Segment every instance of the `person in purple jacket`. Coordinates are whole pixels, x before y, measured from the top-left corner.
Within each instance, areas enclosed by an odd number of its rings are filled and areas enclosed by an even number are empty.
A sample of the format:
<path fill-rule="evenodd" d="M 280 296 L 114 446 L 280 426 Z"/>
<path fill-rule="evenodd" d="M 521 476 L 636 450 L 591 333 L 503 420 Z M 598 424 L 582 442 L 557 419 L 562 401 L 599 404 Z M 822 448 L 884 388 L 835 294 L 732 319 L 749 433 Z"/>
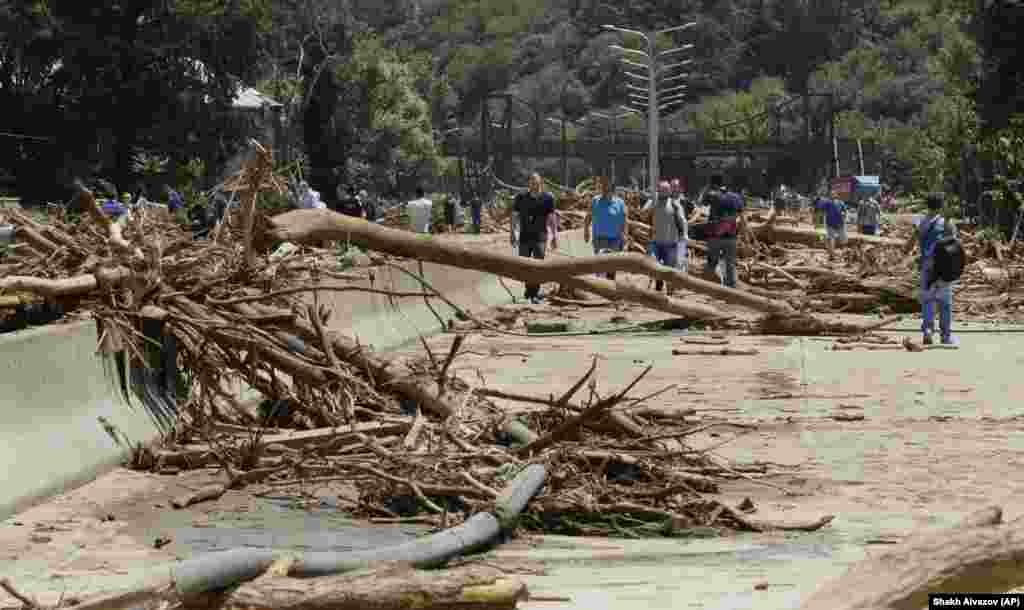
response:
<path fill-rule="evenodd" d="M 842 200 L 831 198 L 822 198 L 816 201 L 816 208 L 824 212 L 826 228 L 826 245 L 830 259 L 834 258 L 836 244 L 842 245 L 847 241 L 847 237 L 845 216 L 847 208 L 846 204 Z"/>

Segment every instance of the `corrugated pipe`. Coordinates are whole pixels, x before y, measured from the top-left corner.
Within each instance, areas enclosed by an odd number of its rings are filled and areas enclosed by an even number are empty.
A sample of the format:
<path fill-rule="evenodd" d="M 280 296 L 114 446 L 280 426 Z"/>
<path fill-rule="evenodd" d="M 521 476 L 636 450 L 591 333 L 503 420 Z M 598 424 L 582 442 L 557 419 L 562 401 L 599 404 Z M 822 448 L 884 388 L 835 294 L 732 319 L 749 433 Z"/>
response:
<path fill-rule="evenodd" d="M 495 514 L 484 512 L 476 514 L 462 524 L 428 536 L 397 545 L 374 549 L 344 552 L 312 552 L 298 555 L 288 569 L 288 576 L 302 578 L 338 574 L 363 568 L 372 562 L 389 561 L 407 562 L 418 568 L 431 568 L 440 566 L 456 556 L 484 548 L 495 541 L 503 529 L 513 524 L 528 502 L 542 487 L 546 477 L 544 465 L 534 464 L 522 470 L 506 487 L 495 503 Z M 290 552 L 259 549 L 233 549 L 179 562 L 171 567 L 170 582 L 178 595 L 187 596 L 224 589 L 259 577 L 276 561 L 293 557 Z"/>

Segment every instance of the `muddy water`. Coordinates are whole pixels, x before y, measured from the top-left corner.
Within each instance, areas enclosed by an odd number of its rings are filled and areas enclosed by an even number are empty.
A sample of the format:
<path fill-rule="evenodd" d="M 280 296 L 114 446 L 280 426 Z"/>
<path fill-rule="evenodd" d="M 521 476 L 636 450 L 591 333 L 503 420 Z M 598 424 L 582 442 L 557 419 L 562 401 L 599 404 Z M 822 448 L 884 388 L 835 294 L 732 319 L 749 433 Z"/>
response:
<path fill-rule="evenodd" d="M 172 542 L 169 550 L 183 556 L 188 556 L 240 547 L 304 551 L 332 551 L 339 552 L 366 549 L 399 544 L 430 530 L 426 527 L 411 525 L 374 526 L 352 520 L 339 510 L 331 497 L 324 497 L 311 506 L 299 506 L 292 498 L 284 497 L 256 498 L 252 507 L 244 511 L 215 511 L 208 513 L 203 521 L 198 523 L 185 511 L 163 511 L 158 523 L 152 524 L 152 533 L 169 532 Z"/>

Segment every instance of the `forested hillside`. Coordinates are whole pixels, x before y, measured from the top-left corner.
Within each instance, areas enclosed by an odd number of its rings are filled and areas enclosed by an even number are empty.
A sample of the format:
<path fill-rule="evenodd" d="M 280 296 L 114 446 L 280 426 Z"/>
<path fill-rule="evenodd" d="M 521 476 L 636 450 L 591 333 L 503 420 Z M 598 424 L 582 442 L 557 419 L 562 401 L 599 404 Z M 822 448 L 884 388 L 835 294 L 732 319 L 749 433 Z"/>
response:
<path fill-rule="evenodd" d="M 611 45 L 637 46 L 638 39 L 601 28 L 604 23 L 650 31 L 695 21 L 694 28 L 660 37 L 661 49 L 692 43 L 685 103 L 672 107 L 664 120 L 673 129 L 705 129 L 721 139 L 755 139 L 769 135 L 764 112 L 779 100 L 807 93 L 816 113 L 831 99 L 838 114 L 836 135 L 878 142 L 892 179 L 910 190 L 957 187 L 967 160 L 986 152 L 979 129 L 1005 127 L 1019 107 L 1022 89 L 1015 33 L 1024 8 L 954 0 L 920 2 L 863 0 L 642 0 L 617 4 L 588 0 L 234 0 L 133 0 L 89 8 L 75 0 L 0 1 L 0 90 L 6 131 L 47 140 L 13 139 L 2 160 L 23 191 L 87 170 L 130 179 L 133 153 L 164 155 L 181 178 L 210 182 L 245 130 L 230 111 L 231 94 L 241 84 L 254 85 L 284 102 L 288 149 L 279 158 L 300 160 L 316 185 L 329 194 L 338 183 L 362 183 L 380 190 L 407 190 L 413 183 L 454 170 L 439 148 L 445 134 L 477 135 L 483 101 L 496 94 L 513 94 L 520 106 L 489 103 L 489 119 L 506 126 L 541 117 L 570 119 L 569 137 L 598 128 L 590 112 L 613 113 L 630 99 L 625 66 Z M 533 120 L 529 128 L 558 133 L 557 122 Z M 507 168 L 506 180 L 520 180 L 527 163 Z M 623 128 L 643 128 L 641 119 L 625 118 Z M 575 176 L 594 170 L 574 160 Z M 553 161 L 530 164 L 549 172 Z"/>

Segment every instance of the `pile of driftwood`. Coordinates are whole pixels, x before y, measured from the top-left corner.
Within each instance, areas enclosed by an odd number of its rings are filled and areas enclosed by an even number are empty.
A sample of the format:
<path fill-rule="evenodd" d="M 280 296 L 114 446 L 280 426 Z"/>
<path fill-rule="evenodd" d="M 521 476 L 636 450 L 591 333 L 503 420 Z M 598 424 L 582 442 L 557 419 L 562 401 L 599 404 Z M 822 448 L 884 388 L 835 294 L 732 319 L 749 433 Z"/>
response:
<path fill-rule="evenodd" d="M 765 466 L 734 468 L 714 460 L 707 450 L 690 448 L 685 440 L 714 426 L 730 427 L 729 423 L 703 424 L 689 418 L 694 412 L 652 409 L 644 403 L 671 387 L 647 396 L 631 397 L 628 392 L 646 375 L 646 371 L 622 390 L 600 396 L 595 379 L 596 363 L 559 397 L 511 395 L 445 376 L 451 364 L 460 356 L 461 336 L 443 360 L 432 355 L 408 363 L 410 376 L 433 388 L 456 409 L 452 413 L 426 410 L 410 404 L 380 405 L 358 401 L 341 425 L 295 431 L 301 406 L 288 403 L 264 404 L 265 417 L 260 428 L 228 425 L 208 417 L 188 417 L 192 424 L 180 428 L 174 443 L 152 454 L 136 453 L 135 467 L 161 471 L 218 466 L 229 474 L 228 480 L 173 501 L 179 508 L 218 497 L 232 486 L 261 484 L 255 493 L 281 493 L 340 480 L 354 487 L 354 496 L 340 499 L 352 514 L 382 522 L 422 522 L 441 527 L 457 524 L 496 501 L 498 490 L 530 463 L 545 463 L 548 474 L 547 484 L 517 523 L 528 530 L 571 534 L 639 537 L 712 535 L 719 530 L 818 529 L 830 520 L 791 524 L 763 523 L 710 497 L 723 479 L 764 477 Z M 488 397 L 547 405 L 545 410 L 517 415 L 493 406 Z"/>
<path fill-rule="evenodd" d="M 727 288 L 662 267 L 643 256 L 593 257 L 564 261 L 535 261 L 445 240 L 412 235 L 324 210 L 293 211 L 268 219 L 256 213 L 260 192 L 284 189 L 284 181 L 273 175 L 270 153 L 256 144 L 254 155 L 229 185 L 242 200 L 205 239 L 195 240 L 167 218 L 141 211 L 114 221 L 102 211 L 90 191 L 80 186 L 76 205 L 87 214 L 78 224 L 38 223 L 19 213 L 11 215 L 23 247 L 0 279 L 0 294 L 26 293 L 63 304 L 66 311 L 87 311 L 99 322 L 100 350 L 114 360 L 123 392 L 130 386 L 166 430 L 169 446 L 153 456 L 140 449 L 134 458 L 139 468 L 218 466 L 225 481 L 179 503 L 184 505 L 224 493 L 227 488 L 332 477 L 353 481 L 362 493 L 354 513 L 394 519 L 430 515 L 438 525 L 489 500 L 502 481 L 530 461 L 545 461 L 553 473 L 529 524 L 537 529 L 571 531 L 570 522 L 588 524 L 581 531 L 656 533 L 668 523 L 676 529 L 708 525 L 755 529 L 742 515 L 700 498 L 726 470 L 679 441 L 694 431 L 693 421 L 656 418 L 648 421 L 625 412 L 644 405 L 625 391 L 601 397 L 591 385 L 585 400 L 572 400 L 593 376 L 593 369 L 542 416 L 530 415 L 520 422 L 488 407 L 481 387 L 475 393 L 447 374 L 458 352 L 406 366 L 330 329 L 333 314 L 317 298 L 326 291 L 374 291 L 395 298 L 446 298 L 423 281 L 424 291 L 400 293 L 370 287 L 364 276 L 340 273 L 320 246 L 329 241 L 355 243 L 373 252 L 495 273 L 523 281 L 557 282 L 603 296 L 631 301 L 689 318 L 712 319 L 728 317 L 715 308 L 665 296 L 624 282 L 610 282 L 585 276 L 616 269 L 661 278 L 768 315 L 766 324 L 787 324 L 801 332 L 862 331 L 858 326 L 832 324 L 799 314 L 787 304 Z M 260 405 L 239 403 L 236 390 L 240 382 L 258 391 L 265 399 Z M 598 515 L 625 514 L 635 521 L 609 523 Z M 584 514 L 586 518 L 551 520 L 562 513 Z"/>

